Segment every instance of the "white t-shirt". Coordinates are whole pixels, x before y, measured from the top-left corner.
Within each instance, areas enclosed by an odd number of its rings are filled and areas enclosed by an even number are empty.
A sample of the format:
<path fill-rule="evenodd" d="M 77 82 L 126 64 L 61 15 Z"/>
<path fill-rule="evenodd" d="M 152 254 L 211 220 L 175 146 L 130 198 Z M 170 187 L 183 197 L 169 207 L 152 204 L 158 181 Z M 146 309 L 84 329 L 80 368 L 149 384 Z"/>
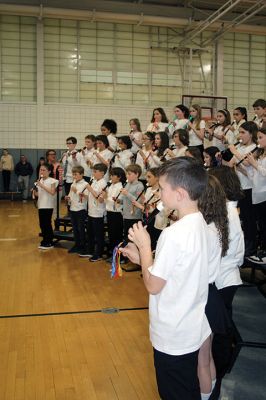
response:
<path fill-rule="evenodd" d="M 95 164 L 102 163 L 102 161 L 98 158 L 96 154 L 98 153 L 105 161 L 110 161 L 112 159 L 113 155 L 113 153 L 108 149 L 103 149 L 105 150 L 98 152 L 100 151 L 94 151 L 94 154 L 91 159 L 93 167 Z"/>
<path fill-rule="evenodd" d="M 115 135 L 113 134 L 109 134 L 107 137 L 109 143 L 109 147 L 113 149 L 115 151 L 117 148 L 117 139 Z"/>
<path fill-rule="evenodd" d="M 163 152 L 162 156 L 158 156 L 157 153 L 158 155 L 158 150 L 156 150 L 150 157 L 150 158 L 153 162 L 155 165 L 155 167 L 159 167 L 163 162 L 164 161 L 160 159 L 162 158 L 164 159 L 164 154 Z M 167 159 L 167 157 L 165 154 L 165 159 Z"/>
<path fill-rule="evenodd" d="M 222 140 L 214 136 L 213 135 L 212 146 L 216 146 L 221 151 L 225 150 L 225 146 Z M 218 125 L 220 126 L 215 127 L 214 132 L 214 134 L 219 135 L 224 135 L 224 127 L 222 125 Z"/>
<path fill-rule="evenodd" d="M 112 165 L 112 167 L 117 167 L 121 168 L 125 170 L 125 169 L 128 165 L 132 164 L 132 158 L 133 154 L 130 149 L 125 149 L 127 150 L 123 150 L 118 153 L 117 154 Z"/>
<path fill-rule="evenodd" d="M 239 178 L 241 184 L 241 188 L 244 190 L 253 188 L 252 187 L 252 183 L 249 177 L 242 173 L 241 170 L 236 169 L 236 172 Z M 248 146 L 243 145 L 239 144 L 241 145 L 237 148 L 237 152 L 243 155 L 245 155 L 247 154 L 257 146 L 253 143 L 252 144 Z M 238 157 L 237 159 L 234 155 L 234 160 L 235 160 L 237 164 L 239 162 Z M 248 168 L 249 169 L 251 168 L 250 166 L 248 167 L 243 167 L 246 172 Z"/>
<path fill-rule="evenodd" d="M 156 207 L 158 203 L 160 198 L 160 194 L 159 190 L 155 189 L 152 189 L 152 187 L 148 187 L 145 193 L 144 192 L 145 202 L 145 203 L 150 206 L 147 208 L 147 212 L 145 209 L 145 214 L 151 214 L 154 210 Z M 157 229 L 161 229 L 162 219 L 164 208 L 163 210 L 159 212 L 156 216 L 154 221 L 154 225 Z"/>
<path fill-rule="evenodd" d="M 199 349 L 202 344 L 211 332 L 205 313 L 205 306 L 207 301 L 209 276 L 208 271 L 207 226 L 201 213 L 197 212 L 186 216 L 163 230 L 157 244 L 154 263 L 149 269 L 150 273 L 165 280 L 165 286 L 157 295 L 150 295 L 149 300 L 150 328 L 150 336 L 153 347 L 157 350 L 170 355 L 179 355 L 191 353 Z"/>
<path fill-rule="evenodd" d="M 108 149 L 104 149 L 104 150 L 99 152 L 99 151 L 94 152 L 94 154 L 91 160 L 92 160 L 93 166 L 96 164 L 101 163 L 103 162 L 97 157 L 96 153 L 99 153 L 100 155 L 104 160 L 109 162 L 112 158 L 113 157 L 113 153 Z M 107 183 L 108 179 L 109 181 L 109 172 L 107 169 L 106 175 L 105 173 L 104 177 Z"/>
<path fill-rule="evenodd" d="M 136 159 L 136 164 L 137 164 L 141 167 L 142 171 L 142 173 L 140 177 L 140 179 L 146 179 L 146 174 L 147 170 L 142 157 L 138 151 Z M 153 159 L 151 155 L 150 156 L 151 151 L 146 150 L 142 149 L 143 154 L 144 154 L 147 159 L 148 163 L 147 162 L 148 169 L 156 167 L 158 167 L 158 166 Z"/>
<path fill-rule="evenodd" d="M 220 289 L 230 286 L 240 285 L 242 282 L 240 276 L 239 268 L 243 263 L 245 247 L 244 242 L 244 238 L 237 209 L 237 203 L 232 201 L 227 201 L 227 208 L 229 224 L 229 248 L 226 255 L 221 259 L 221 265 L 219 273 L 215 281 L 217 288 Z"/>
<path fill-rule="evenodd" d="M 156 216 L 155 220 L 154 225 L 155 228 L 161 230 L 165 229 L 168 225 L 169 224 L 169 220 L 168 217 L 171 211 L 165 207 L 156 215 Z"/>
<path fill-rule="evenodd" d="M 86 198 L 82 198 L 82 202 L 79 195 L 82 191 L 85 195 L 88 195 L 88 191 L 84 188 L 89 184 L 83 179 L 79 181 L 78 182 L 74 181 L 71 186 L 70 193 L 69 191 L 70 203 L 70 210 L 72 211 L 76 211 L 87 210 L 87 200 Z M 72 190 L 71 189 L 76 187 L 77 191 L 76 193 Z"/>
<path fill-rule="evenodd" d="M 259 118 L 256 114 L 255 117 L 253 120 L 253 123 L 254 121 L 257 125 L 259 129 L 260 128 L 263 126 L 263 118 Z"/>
<path fill-rule="evenodd" d="M 88 216 L 96 218 L 103 217 L 105 212 L 105 202 L 102 203 L 98 201 L 99 200 L 95 198 L 91 192 L 89 192 L 88 199 Z M 92 189 L 99 195 L 106 186 L 106 180 L 103 178 L 99 180 L 94 180 L 91 185 Z"/>
<path fill-rule="evenodd" d="M 93 149 L 85 149 L 84 151 L 84 155 L 82 154 L 81 166 L 84 168 L 84 176 L 89 177 L 91 177 L 92 173 L 92 171 L 90 167 L 87 163 L 87 161 L 91 161 L 92 160 L 94 156 L 95 148 L 91 148 Z"/>
<path fill-rule="evenodd" d="M 234 144 L 236 141 L 235 136 L 235 132 L 230 129 L 227 128 L 225 131 L 226 132 L 225 135 L 226 141 L 228 145 Z"/>
<path fill-rule="evenodd" d="M 174 149 L 173 152 L 175 155 L 175 157 L 180 157 L 185 156 L 186 150 L 187 150 L 187 146 L 182 146 L 184 147 Z"/>
<path fill-rule="evenodd" d="M 213 283 L 218 275 L 220 270 L 221 260 L 221 254 L 222 250 L 219 239 L 219 234 L 217 229 L 214 223 L 213 222 L 208 225 L 208 245 L 209 259 L 208 263 L 209 273 L 209 283 Z"/>
<path fill-rule="evenodd" d="M 111 184 L 109 188 L 107 190 L 107 197 L 105 201 L 106 203 L 106 211 L 113 211 L 111 212 L 117 211 L 122 212 L 122 204 L 118 203 L 115 204 L 113 198 L 113 197 L 117 197 L 123 187 L 121 182 L 119 182 L 115 184 Z"/>
<path fill-rule="evenodd" d="M 49 193 L 44 189 L 39 186 L 38 187 L 38 209 L 52 209 L 55 207 L 56 201 L 56 193 L 53 195 Z M 49 177 L 46 179 L 41 179 L 40 182 L 45 186 L 50 189 L 54 183 L 56 189 L 57 185 L 58 187 L 59 181 L 53 178 Z"/>
<path fill-rule="evenodd" d="M 169 125 L 168 123 L 168 128 L 169 134 L 168 134 L 170 141 L 172 140 L 172 136 L 175 130 L 176 131 L 178 129 L 187 129 L 188 124 L 189 120 L 187 119 L 176 119 Z"/>
<path fill-rule="evenodd" d="M 190 129 L 189 132 L 189 145 L 192 146 L 198 146 L 203 144 L 203 140 L 198 137 L 196 133 L 195 133 L 193 129 Z M 196 129 L 205 129 L 206 124 L 204 120 L 201 120 L 199 124 L 199 128 Z M 195 129 L 196 126 L 193 122 L 192 124 Z"/>
<path fill-rule="evenodd" d="M 135 155 L 140 148 L 141 147 L 137 145 L 135 141 L 142 141 L 140 140 L 144 137 L 143 136 L 142 132 L 137 132 L 139 131 L 130 133 L 129 137 L 130 137 L 132 143 L 131 152 Z"/>
<path fill-rule="evenodd" d="M 75 158 L 73 158 L 72 154 L 64 156 L 62 161 L 63 165 L 64 173 L 64 178 L 67 183 L 72 183 L 73 181 L 72 168 L 81 165 L 83 157 L 81 153 L 79 152 L 77 152 L 75 156 Z M 72 153 L 75 153 L 76 151 L 77 150 L 73 150 Z M 65 170 L 66 168 L 66 172 Z"/>
<path fill-rule="evenodd" d="M 238 123 L 235 121 L 233 121 L 232 125 L 234 129 L 233 133 L 234 135 L 234 140 L 233 144 L 234 143 L 237 141 L 239 133 L 239 128 L 240 128 L 242 124 L 246 122 L 244 119 L 241 119 Z"/>
<path fill-rule="evenodd" d="M 154 123 L 150 123 L 147 128 L 146 131 L 147 132 L 153 132 L 155 133 L 160 132 L 164 132 L 166 128 L 167 128 L 169 124 L 168 123 L 160 122 L 158 124 Z"/>
<path fill-rule="evenodd" d="M 262 158 L 260 158 L 256 161 L 258 161 L 258 169 L 256 169 L 252 167 L 247 168 L 248 175 L 250 179 L 252 182 L 252 203 L 254 204 L 258 204 L 266 201 L 266 157 Z"/>
<path fill-rule="evenodd" d="M 152 206 L 154 202 L 155 203 L 157 204 L 157 200 L 161 199 L 160 198 L 160 193 L 158 189 L 151 189 L 153 188 L 149 186 L 145 192 L 144 195 L 145 198 L 144 202 L 151 206 L 149 210 L 149 213 L 151 213 L 154 209 L 156 206 L 157 205 Z"/>

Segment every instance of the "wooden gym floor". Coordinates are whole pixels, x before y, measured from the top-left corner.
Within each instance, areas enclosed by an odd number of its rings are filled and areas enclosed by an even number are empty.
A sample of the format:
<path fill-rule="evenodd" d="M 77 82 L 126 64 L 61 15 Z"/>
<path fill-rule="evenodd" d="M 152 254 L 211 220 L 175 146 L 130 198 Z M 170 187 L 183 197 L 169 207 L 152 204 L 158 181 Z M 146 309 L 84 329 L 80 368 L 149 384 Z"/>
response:
<path fill-rule="evenodd" d="M 18 202 L 0 201 L 0 234 L 0 400 L 118 400 L 159 400 L 154 373 L 152 351 L 148 333 L 148 298 L 139 272 L 125 272 L 120 280 L 110 280 L 110 266 L 104 262 L 93 263 L 66 252 L 71 243 L 63 243 L 61 247 L 46 251 L 38 250 L 39 238 L 37 211 L 31 202 L 24 204 Z M 105 314 L 100 310 L 113 307 L 122 311 L 112 314 Z"/>

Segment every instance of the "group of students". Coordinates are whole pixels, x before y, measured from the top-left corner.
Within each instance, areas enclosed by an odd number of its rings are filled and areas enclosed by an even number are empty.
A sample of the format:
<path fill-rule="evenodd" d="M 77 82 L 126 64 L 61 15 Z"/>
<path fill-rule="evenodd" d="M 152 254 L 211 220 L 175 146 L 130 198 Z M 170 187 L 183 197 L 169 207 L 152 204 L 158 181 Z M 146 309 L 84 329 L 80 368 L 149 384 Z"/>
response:
<path fill-rule="evenodd" d="M 201 115 L 201 108 L 197 105 L 192 105 L 189 109 L 181 104 L 174 108 L 175 118 L 169 123 L 163 109 L 159 108 L 153 110 L 152 121 L 143 134 L 138 119 L 130 119 L 130 134 L 116 137 L 117 125 L 114 120 L 107 119 L 102 122 L 100 135 L 86 135 L 84 149 L 76 150 L 77 140 L 74 136 L 66 139 L 67 150 L 56 165 L 60 175 L 60 193 L 62 193 L 62 179 L 64 179 L 64 187 L 74 231 L 75 245 L 70 251 L 79 253 L 83 257 L 89 257 L 92 262 L 102 260 L 104 245 L 104 220 L 106 220 L 109 240 L 109 253 L 127 235 L 128 230 L 136 221 L 144 219 L 156 206 L 160 198 L 156 169 L 168 160 L 185 155 L 196 158 L 207 168 L 226 165 L 236 170 L 244 194 L 238 203 L 245 240 L 245 256 L 250 257 L 252 261 L 259 263 L 265 262 L 266 252 L 266 177 L 265 136 L 266 100 L 258 99 L 253 105 L 255 113 L 254 121 L 247 121 L 246 107 L 238 107 L 233 110 L 233 123 L 228 110 L 218 110 L 215 123 L 207 127 Z M 156 217 L 154 226 L 150 228 L 153 250 L 162 230 L 176 218 L 174 210 L 166 210 Z M 52 248 L 51 226 L 48 237 L 42 241 L 41 248 Z M 53 162 L 53 178 L 58 178 L 55 173 L 55 165 Z M 147 181 L 152 177 L 153 181 L 152 185 Z M 85 230 L 85 221 L 89 217 Z M 42 178 L 37 184 L 42 183 Z M 209 142 L 203 139 L 207 137 Z M 38 196 L 42 196 L 41 190 Z"/>
<path fill-rule="evenodd" d="M 102 125 L 102 134 L 97 136 L 89 135 L 85 138 L 86 148 L 76 151 L 76 138 L 70 136 L 66 141 L 68 149 L 63 155 L 60 165 L 64 175 L 66 196 L 73 228 L 75 244 L 69 251 L 88 258 L 92 262 L 102 260 L 105 240 L 104 225 L 106 217 L 110 255 L 114 247 L 129 237 L 130 243 L 121 250 L 125 263 L 128 258 L 142 269 L 143 281 L 150 295 L 150 336 L 154 351 L 154 362 L 159 393 L 162 400 L 218 399 L 221 380 L 230 362 L 230 352 L 232 341 L 232 302 L 238 286 L 242 284 L 239 269 L 246 254 L 255 262 L 264 262 L 266 247 L 266 131 L 263 124 L 266 111 L 266 102 L 259 99 L 255 108 L 258 120 L 246 121 L 239 107 L 234 110 L 236 126 L 238 112 L 241 123 L 231 130 L 234 139 L 224 125 L 221 129 L 221 121 L 227 110 L 220 110 L 220 126 L 208 128 L 204 127 L 201 119 L 195 124 L 196 119 L 180 113 L 185 106 L 178 105 L 179 118 L 170 124 L 156 119 L 161 109 L 154 110 L 152 124 L 147 132 L 142 134 L 137 120 L 130 120 L 131 126 L 137 125 L 128 136 L 115 137 L 116 125 L 113 120 L 105 120 Z M 52 247 L 52 234 L 47 222 L 52 214 L 52 202 L 59 181 L 50 175 L 50 168 L 48 164 L 40 166 L 40 178 L 37 182 L 40 222 L 43 238 L 40 248 L 46 249 Z M 207 135 L 209 140 L 217 139 L 222 147 L 214 146 L 204 147 L 202 142 L 191 147 L 191 129 L 198 138 Z M 161 200 L 164 206 L 153 221 L 144 227 L 150 215 Z M 189 110 L 192 117 L 193 108 L 200 116 L 200 108 L 195 105 Z M 176 127 L 179 120 L 185 121 L 186 126 Z M 263 118 L 258 112 L 257 106 L 264 110 Z"/>

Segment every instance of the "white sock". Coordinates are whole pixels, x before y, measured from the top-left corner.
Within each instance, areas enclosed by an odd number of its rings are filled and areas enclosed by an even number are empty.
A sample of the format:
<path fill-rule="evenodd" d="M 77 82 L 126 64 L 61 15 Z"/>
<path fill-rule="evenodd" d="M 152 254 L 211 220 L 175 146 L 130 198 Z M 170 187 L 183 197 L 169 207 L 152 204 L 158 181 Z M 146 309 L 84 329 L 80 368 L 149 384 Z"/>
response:
<path fill-rule="evenodd" d="M 212 392 L 216 383 L 216 379 L 215 379 L 213 380 L 212 381 Z"/>
<path fill-rule="evenodd" d="M 207 393 L 201 393 L 201 400 L 208 400 L 211 394 L 211 392 L 209 393 L 205 394 Z"/>

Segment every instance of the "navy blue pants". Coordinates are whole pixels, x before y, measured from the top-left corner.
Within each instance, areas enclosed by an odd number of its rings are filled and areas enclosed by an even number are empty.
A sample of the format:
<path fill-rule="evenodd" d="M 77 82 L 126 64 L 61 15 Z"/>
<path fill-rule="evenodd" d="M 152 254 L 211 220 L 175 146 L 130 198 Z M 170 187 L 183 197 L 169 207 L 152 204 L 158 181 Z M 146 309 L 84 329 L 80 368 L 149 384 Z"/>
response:
<path fill-rule="evenodd" d="M 97 218 L 88 216 L 87 230 L 88 240 L 88 248 L 89 254 L 100 257 L 103 255 L 104 245 L 104 218 L 102 217 Z"/>
<path fill-rule="evenodd" d="M 180 356 L 169 355 L 158 351 L 154 348 L 154 364 L 156 372 L 157 385 L 161 400 L 199 400 L 201 399 L 199 383 L 197 374 L 198 358 L 198 351 Z"/>
<path fill-rule="evenodd" d="M 85 230 L 85 226 L 87 214 L 86 210 L 82 210 L 78 211 L 70 211 L 71 222 L 72 224 L 74 236 L 75 244 L 78 248 L 83 249 L 85 249 L 86 234 Z"/>

